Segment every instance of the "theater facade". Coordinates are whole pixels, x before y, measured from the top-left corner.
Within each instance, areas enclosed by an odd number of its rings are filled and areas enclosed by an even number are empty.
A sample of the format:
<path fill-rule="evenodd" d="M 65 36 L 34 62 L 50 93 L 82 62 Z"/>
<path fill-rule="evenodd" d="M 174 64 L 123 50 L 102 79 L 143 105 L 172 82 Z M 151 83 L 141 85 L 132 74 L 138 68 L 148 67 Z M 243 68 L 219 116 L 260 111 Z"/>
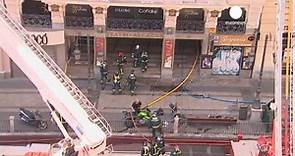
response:
<path fill-rule="evenodd" d="M 5 5 L 14 18 L 18 20 L 28 31 L 34 40 L 43 47 L 46 51 L 57 63 L 63 70 L 71 66 L 84 66 L 88 69 L 96 65 L 96 60 L 106 59 L 113 56 L 116 51 L 125 48 L 127 53 L 130 52 L 132 46 L 140 42 L 145 48 L 150 50 L 153 57 L 158 60 L 157 69 L 159 69 L 159 76 L 163 79 L 172 79 L 174 70 L 180 67 L 177 63 L 177 57 L 194 58 L 198 59 L 198 71 L 202 77 L 224 77 L 251 78 L 256 76 L 259 71 L 261 64 L 257 59 L 257 55 L 261 60 L 262 51 L 258 45 L 261 35 L 259 30 L 261 14 L 263 13 L 264 0 L 257 1 L 251 0 L 150 0 L 105 0 L 74 2 L 59 0 L 45 0 L 41 1 L 23 0 L 6 0 Z M 2 78 L 17 77 L 22 75 L 18 68 L 5 54 L 0 52 L 0 74 Z M 242 14 L 240 18 L 234 20 L 230 15 L 230 9 L 234 6 L 239 6 L 242 10 Z M 266 67 L 266 72 L 272 72 L 272 61 L 267 61 L 264 66 Z M 198 52 L 181 52 L 185 48 L 191 49 Z M 270 58 L 272 54 L 270 52 L 265 56 Z"/>

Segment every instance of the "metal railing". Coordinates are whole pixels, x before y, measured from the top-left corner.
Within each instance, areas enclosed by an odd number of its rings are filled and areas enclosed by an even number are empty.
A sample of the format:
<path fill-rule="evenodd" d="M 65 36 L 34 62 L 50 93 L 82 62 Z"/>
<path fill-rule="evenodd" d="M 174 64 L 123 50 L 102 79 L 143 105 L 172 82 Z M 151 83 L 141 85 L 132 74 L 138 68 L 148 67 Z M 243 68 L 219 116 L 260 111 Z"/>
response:
<path fill-rule="evenodd" d="M 52 28 L 52 22 L 51 15 L 43 15 L 27 14 L 22 14 L 21 17 L 21 22 L 24 27 L 33 27 L 48 28 Z"/>
<path fill-rule="evenodd" d="M 70 16 L 66 16 L 64 17 L 65 19 L 65 28 L 82 29 L 93 29 L 94 27 L 94 18 L 92 17 L 84 17 Z"/>
<path fill-rule="evenodd" d="M 192 121 L 180 121 L 178 128 L 178 133 L 174 134 L 173 120 L 165 120 L 165 123 L 163 127 L 163 131 L 166 135 L 170 134 L 178 135 L 191 135 L 197 137 L 226 137 L 236 136 L 239 134 L 246 136 L 252 136 L 257 137 L 261 135 L 272 135 L 272 123 L 266 122 L 265 123 L 261 122 L 246 122 L 228 123 L 224 124 L 220 123 L 218 124 L 206 123 L 202 124 L 198 122 Z M 48 125 L 48 129 L 42 130 L 36 127 L 30 126 L 25 123 L 17 117 L 14 120 L 14 133 L 22 133 L 29 132 L 40 133 L 59 132 L 57 125 L 49 119 L 45 120 Z M 151 134 L 151 129 L 147 127 L 140 127 L 140 126 L 136 129 L 127 129 L 125 124 L 126 120 L 112 119 L 114 120 L 108 120 L 114 132 L 118 134 L 134 133 L 139 135 L 146 134 Z M 10 121 L 7 117 L 7 119 L 0 119 L 0 133 L 10 133 Z"/>
<path fill-rule="evenodd" d="M 217 33 L 222 34 L 244 34 L 246 31 L 246 22 L 234 21 L 218 21 L 217 24 L 216 29 Z"/>
<path fill-rule="evenodd" d="M 32 39 L 29 34 L 19 23 L 14 20 L 7 14 L 7 10 L 1 5 L 0 6 L 0 16 L 14 29 L 16 34 L 20 36 L 31 49 L 59 80 L 73 97 L 80 105 L 86 112 L 89 116 L 89 120 L 96 124 L 97 125 L 104 131 L 107 136 L 111 135 L 111 128 L 107 121 L 104 118 L 96 109 L 94 106 L 86 97 L 81 91 L 65 74 L 60 68 L 49 56 L 41 47 L 41 46 Z"/>

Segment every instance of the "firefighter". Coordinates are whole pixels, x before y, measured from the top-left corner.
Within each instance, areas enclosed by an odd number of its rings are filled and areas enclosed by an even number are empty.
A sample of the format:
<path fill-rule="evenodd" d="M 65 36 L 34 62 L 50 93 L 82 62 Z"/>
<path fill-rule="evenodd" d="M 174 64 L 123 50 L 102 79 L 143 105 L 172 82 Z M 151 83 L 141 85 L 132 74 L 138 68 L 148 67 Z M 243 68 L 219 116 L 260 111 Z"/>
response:
<path fill-rule="evenodd" d="M 113 85 L 112 92 L 114 95 L 117 90 L 119 91 L 120 94 L 122 92 L 121 85 L 121 78 L 119 73 L 117 71 L 113 76 Z"/>
<path fill-rule="evenodd" d="M 181 156 L 182 154 L 181 150 L 180 150 L 179 146 L 176 145 L 170 155 L 171 156 Z"/>
<path fill-rule="evenodd" d="M 144 142 L 141 152 L 141 156 L 151 156 L 151 149 L 147 142 Z"/>
<path fill-rule="evenodd" d="M 123 52 L 119 52 L 118 54 L 118 58 L 116 60 L 116 64 L 118 69 L 118 73 L 119 71 L 120 75 L 123 75 L 124 74 L 123 67 L 126 62 L 127 62 L 127 58 L 128 57 L 124 56 Z"/>
<path fill-rule="evenodd" d="M 132 70 L 127 79 L 128 83 L 129 90 L 132 96 L 133 95 L 135 94 L 136 83 L 135 85 L 136 81 L 136 77 L 134 73 L 134 70 Z"/>
<path fill-rule="evenodd" d="M 147 65 L 149 60 L 148 59 L 148 55 L 146 51 L 144 51 L 141 55 L 140 60 L 141 64 L 141 68 L 142 72 L 145 72 L 147 69 Z"/>
<path fill-rule="evenodd" d="M 157 136 L 155 142 L 157 144 L 159 148 L 159 153 L 163 155 L 165 154 L 165 142 L 163 136 Z"/>
<path fill-rule="evenodd" d="M 160 148 L 158 144 L 157 143 L 153 143 L 152 152 L 152 156 L 158 156 L 162 153 L 160 153 Z"/>
<path fill-rule="evenodd" d="M 139 65 L 139 61 L 141 54 L 140 46 L 138 43 L 135 47 L 134 51 L 132 53 L 133 63 L 133 67 L 135 67 L 135 68 Z"/>
<path fill-rule="evenodd" d="M 137 114 L 140 112 L 142 103 L 141 102 L 139 99 L 137 99 L 132 103 L 132 107 L 136 115 Z"/>
<path fill-rule="evenodd" d="M 107 79 L 108 72 L 108 68 L 107 63 L 104 59 L 99 65 L 101 76 L 100 84 L 101 82 L 101 84 L 106 83 L 106 82 L 108 78 Z"/>
<path fill-rule="evenodd" d="M 152 129 L 152 134 L 154 138 L 156 136 L 156 132 L 158 132 L 162 135 L 163 135 L 162 128 L 162 122 L 160 118 L 154 113 L 153 114 L 150 122 Z"/>

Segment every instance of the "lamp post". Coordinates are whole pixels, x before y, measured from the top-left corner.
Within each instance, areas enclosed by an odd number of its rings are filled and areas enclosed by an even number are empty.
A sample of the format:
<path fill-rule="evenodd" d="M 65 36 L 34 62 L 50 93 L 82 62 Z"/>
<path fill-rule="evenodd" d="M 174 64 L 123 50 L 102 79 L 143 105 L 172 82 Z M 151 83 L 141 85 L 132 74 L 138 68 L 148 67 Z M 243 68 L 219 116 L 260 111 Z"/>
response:
<path fill-rule="evenodd" d="M 264 66 L 266 51 L 268 40 L 268 34 L 266 34 L 265 37 L 264 47 L 263 52 L 261 64 L 260 68 L 259 77 L 258 83 L 256 91 L 256 102 L 254 106 L 253 104 L 253 108 L 255 108 L 260 109 L 261 107 L 261 101 L 260 96 L 262 88 L 262 79 Z"/>

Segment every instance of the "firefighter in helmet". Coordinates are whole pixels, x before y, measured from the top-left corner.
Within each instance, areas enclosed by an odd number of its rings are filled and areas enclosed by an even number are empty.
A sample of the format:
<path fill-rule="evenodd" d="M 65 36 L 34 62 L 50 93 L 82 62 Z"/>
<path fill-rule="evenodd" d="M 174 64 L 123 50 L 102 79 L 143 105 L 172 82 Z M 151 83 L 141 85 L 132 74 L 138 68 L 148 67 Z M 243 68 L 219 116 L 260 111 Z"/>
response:
<path fill-rule="evenodd" d="M 116 64 L 118 69 L 119 74 L 122 75 L 124 74 L 123 67 L 126 62 L 127 62 L 127 57 L 122 53 L 124 52 L 118 52 L 118 56 L 116 60 Z"/>
<path fill-rule="evenodd" d="M 141 55 L 141 51 L 140 46 L 138 43 L 135 47 L 134 51 L 132 53 L 133 63 L 133 67 L 136 68 L 139 64 L 140 57 Z"/>
<path fill-rule="evenodd" d="M 113 85 L 112 92 L 114 95 L 116 91 L 119 91 L 120 94 L 122 92 L 121 85 L 121 77 L 119 73 L 120 72 L 116 72 L 113 76 Z"/>
<path fill-rule="evenodd" d="M 152 134 L 155 138 L 156 134 L 156 132 L 158 132 L 162 135 L 163 135 L 162 128 L 162 122 L 160 118 L 158 117 L 156 113 L 153 113 L 152 117 L 150 121 L 150 122 L 152 129 Z"/>
<path fill-rule="evenodd" d="M 149 62 L 148 58 L 149 60 L 148 56 L 147 51 L 146 51 L 142 52 L 142 53 L 140 57 L 141 68 L 142 72 L 145 72 L 147 70 L 148 62 Z"/>
<path fill-rule="evenodd" d="M 171 156 L 181 156 L 182 154 L 181 150 L 180 150 L 179 146 L 176 145 L 170 155 Z"/>
<path fill-rule="evenodd" d="M 144 142 L 141 152 L 141 156 L 151 156 L 151 149 L 148 143 L 149 142 Z"/>
<path fill-rule="evenodd" d="M 136 76 L 134 72 L 134 70 L 132 70 L 127 79 L 129 91 L 130 91 L 131 95 L 134 95 L 135 93 L 136 83 L 135 85 L 136 81 Z"/>

